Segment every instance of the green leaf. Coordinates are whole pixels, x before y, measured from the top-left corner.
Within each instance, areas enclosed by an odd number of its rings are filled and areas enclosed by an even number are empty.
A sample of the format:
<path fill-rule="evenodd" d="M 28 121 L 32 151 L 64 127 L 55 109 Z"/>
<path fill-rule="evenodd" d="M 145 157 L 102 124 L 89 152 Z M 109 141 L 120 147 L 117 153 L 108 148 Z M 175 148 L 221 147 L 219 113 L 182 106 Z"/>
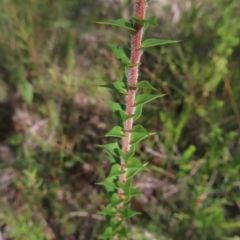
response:
<path fill-rule="evenodd" d="M 120 156 L 113 155 L 109 153 L 109 160 L 111 164 L 119 163 L 120 161 Z"/>
<path fill-rule="evenodd" d="M 101 215 L 108 216 L 115 216 L 117 212 L 117 209 L 113 206 L 112 205 L 111 203 L 109 204 L 101 211 L 100 212 Z"/>
<path fill-rule="evenodd" d="M 119 199 L 118 195 L 119 194 L 115 193 L 111 196 L 111 205 L 114 207 L 121 203 L 122 201 L 122 199 Z"/>
<path fill-rule="evenodd" d="M 139 215 L 140 213 L 135 211 L 130 208 L 130 206 L 126 206 L 122 209 L 121 214 L 122 212 L 122 217 L 126 220 L 127 220 L 136 215 Z"/>
<path fill-rule="evenodd" d="M 98 236 L 99 239 L 104 240 L 108 240 L 113 238 L 113 232 L 111 227 L 107 227 L 104 232 L 103 234 L 99 235 Z"/>
<path fill-rule="evenodd" d="M 125 134 L 123 132 L 122 127 L 118 126 L 115 126 L 104 136 L 109 137 L 115 137 L 124 138 L 125 136 Z"/>
<path fill-rule="evenodd" d="M 128 229 L 127 229 L 122 223 L 121 228 L 122 229 L 118 230 L 119 236 L 121 236 L 121 240 L 129 240 L 129 235 L 131 231 Z"/>
<path fill-rule="evenodd" d="M 129 178 L 124 184 L 120 183 L 119 182 L 119 187 L 123 189 L 124 193 L 124 201 L 125 203 L 129 201 L 133 196 L 137 196 L 141 195 L 141 194 L 137 188 L 132 186 L 132 182 Z"/>
<path fill-rule="evenodd" d="M 110 101 L 106 101 L 109 106 L 115 114 L 121 121 L 120 123 L 121 125 L 126 121 L 131 118 L 135 116 L 136 115 L 129 115 L 122 109 L 124 109 L 124 105 L 122 105 L 122 104 Z"/>
<path fill-rule="evenodd" d="M 107 103 L 114 113 L 116 113 L 116 111 L 123 110 L 124 110 L 124 105 L 116 102 L 110 101 L 106 101 L 106 103 Z"/>
<path fill-rule="evenodd" d="M 119 156 L 119 153 L 120 147 L 118 143 L 112 143 L 108 144 L 102 145 L 97 145 L 97 146 L 105 149 L 110 153 L 113 155 L 118 156 Z"/>
<path fill-rule="evenodd" d="M 126 162 L 134 155 L 135 151 L 135 147 L 136 146 L 132 145 L 131 144 L 130 149 L 127 153 L 123 152 L 120 148 L 119 150 L 119 154 Z"/>
<path fill-rule="evenodd" d="M 125 86 L 124 82 L 114 82 L 114 83 L 103 85 L 98 85 L 99 87 L 103 87 L 111 89 L 115 91 L 123 94 L 127 94 L 128 93 L 126 89 L 126 84 Z"/>
<path fill-rule="evenodd" d="M 110 25 L 115 26 L 127 29 L 127 30 L 136 31 L 133 27 L 130 21 L 129 21 L 125 19 L 121 18 L 116 20 L 105 22 L 95 22 L 99 24 Z"/>
<path fill-rule="evenodd" d="M 127 163 L 126 165 L 127 169 L 127 178 L 131 178 L 136 175 L 139 171 L 145 171 L 147 170 L 145 166 L 135 158 L 131 158 Z"/>
<path fill-rule="evenodd" d="M 140 81 L 136 86 L 137 88 L 148 89 L 152 90 L 156 90 L 157 89 L 153 87 L 148 81 L 144 80 L 142 81 Z"/>
<path fill-rule="evenodd" d="M 143 41 L 141 45 L 141 48 L 139 49 L 143 49 L 155 46 L 167 44 L 170 44 L 179 42 L 179 40 L 167 40 L 157 39 L 151 38 L 153 39 L 148 39 Z"/>
<path fill-rule="evenodd" d="M 122 226 L 123 221 L 122 220 L 120 221 L 116 221 L 116 220 L 114 217 L 110 219 L 109 224 L 111 226 L 115 236 L 115 233 L 119 232 L 119 229 L 123 227 Z M 118 212 L 119 214 L 119 210 L 118 208 Z M 109 238 L 108 240 L 110 240 Z"/>
<path fill-rule="evenodd" d="M 142 95 L 138 95 L 135 100 L 135 104 L 134 105 L 136 106 L 140 104 L 144 104 L 153 100 L 160 97 L 164 96 L 166 94 L 159 94 L 155 95 L 147 94 L 140 94 Z"/>
<path fill-rule="evenodd" d="M 190 145 L 187 150 L 185 150 L 180 159 L 178 163 L 178 164 L 182 165 L 180 164 L 187 164 L 187 163 L 192 156 L 196 150 L 196 147 L 194 145 Z"/>
<path fill-rule="evenodd" d="M 117 189 L 118 187 L 116 183 L 117 182 L 117 178 L 115 177 L 110 177 L 106 178 L 103 182 L 97 183 L 95 184 L 100 185 L 102 185 L 106 187 L 106 188 Z"/>
<path fill-rule="evenodd" d="M 149 26 L 148 22 L 147 24 L 146 22 L 144 25 L 144 33 L 146 31 Z"/>
<path fill-rule="evenodd" d="M 121 166 L 118 164 L 114 164 L 111 168 L 108 178 L 111 177 L 113 177 L 121 175 L 125 173 L 125 171 L 121 170 Z"/>
<path fill-rule="evenodd" d="M 132 17 L 134 18 L 132 19 L 138 23 L 142 24 L 147 23 L 152 25 L 157 26 L 157 20 L 156 16 L 151 16 L 153 17 L 150 17 L 146 19 L 141 19 L 136 17 Z"/>
<path fill-rule="evenodd" d="M 19 86 L 19 90 L 22 97 L 27 104 L 32 104 L 33 100 L 33 95 L 34 97 L 33 90 L 33 89 L 31 85 L 28 81 L 23 81 Z"/>
<path fill-rule="evenodd" d="M 130 59 L 130 49 L 127 49 L 120 46 L 118 46 L 108 43 L 108 45 L 113 52 L 115 56 L 123 65 L 128 66 L 133 66 L 133 64 L 131 64 Z"/>
<path fill-rule="evenodd" d="M 135 109 L 134 118 L 134 120 L 136 120 L 140 117 L 142 113 L 143 105 L 141 104 L 139 105 L 137 105 Z"/>
<path fill-rule="evenodd" d="M 137 125 L 135 126 L 134 126 L 131 132 L 131 142 L 129 143 L 134 144 L 135 144 L 139 142 L 149 136 L 155 134 L 153 133 L 148 133 L 141 125 Z"/>
<path fill-rule="evenodd" d="M 129 119 L 134 117 L 134 115 L 128 115 L 125 111 L 121 110 L 118 111 L 117 110 L 115 114 L 119 117 L 120 121 L 121 119 L 121 124 L 122 124 L 128 120 Z"/>

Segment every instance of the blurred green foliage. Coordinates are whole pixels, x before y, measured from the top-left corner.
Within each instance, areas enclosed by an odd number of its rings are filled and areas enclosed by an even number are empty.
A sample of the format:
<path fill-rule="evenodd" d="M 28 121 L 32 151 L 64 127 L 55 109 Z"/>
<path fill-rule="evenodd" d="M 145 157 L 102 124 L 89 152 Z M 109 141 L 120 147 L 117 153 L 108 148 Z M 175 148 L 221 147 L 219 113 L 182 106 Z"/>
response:
<path fill-rule="evenodd" d="M 116 80 L 120 75 L 119 65 L 105 45 L 104 41 L 115 42 L 128 47 L 129 39 L 125 32 L 96 25 L 94 22 L 119 18 L 122 12 L 125 18 L 130 12 L 129 1 L 114 1 L 60 0 L 56 1 L 44 0 L 1 0 L 0 5 L 0 167 L 0 236 L 12 240 L 28 239 L 32 240 L 51 239 L 65 240 L 94 239 L 105 223 L 97 213 L 109 202 L 105 197 L 104 189 L 94 184 L 104 178 L 109 169 L 108 156 L 94 145 L 107 142 L 101 136 L 114 125 L 114 118 L 103 99 L 120 98 L 117 96 L 111 96 L 108 90 L 98 90 L 95 84 L 105 84 Z M 144 196 L 132 202 L 132 207 L 143 213 L 129 223 L 133 239 L 214 240 L 212 239 L 235 240 L 240 234 L 240 139 L 240 87 L 239 83 L 240 71 L 240 50 L 239 35 L 240 31 L 239 2 L 228 0 L 209 0 L 201 1 L 180 1 L 181 11 L 181 20 L 173 24 L 169 6 L 163 10 L 166 14 L 158 17 L 159 29 L 149 28 L 146 35 L 159 37 L 165 39 L 181 39 L 180 44 L 148 50 L 144 54 L 140 78 L 149 80 L 165 97 L 148 106 L 140 120 L 148 130 L 158 133 L 142 144 L 137 151 L 140 159 L 144 162 L 148 162 L 149 172 L 140 174 L 135 179 Z M 149 1 L 149 11 L 154 11 L 157 3 Z"/>

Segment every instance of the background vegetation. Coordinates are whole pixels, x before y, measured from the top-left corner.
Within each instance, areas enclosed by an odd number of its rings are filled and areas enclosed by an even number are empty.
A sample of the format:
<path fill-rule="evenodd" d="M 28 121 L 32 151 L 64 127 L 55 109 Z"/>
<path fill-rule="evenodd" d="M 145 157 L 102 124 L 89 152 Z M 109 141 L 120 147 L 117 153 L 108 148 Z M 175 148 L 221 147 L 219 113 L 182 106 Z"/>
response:
<path fill-rule="evenodd" d="M 0 5 L 0 197 L 0 239 L 8 240 L 75 240 L 96 239 L 96 234 L 101 232 L 105 223 L 98 213 L 108 202 L 103 188 L 94 184 L 104 179 L 109 169 L 108 155 L 94 145 L 107 142 L 102 136 L 115 124 L 115 118 L 103 100 L 118 98 L 106 90 L 99 89 L 94 85 L 117 80 L 121 75 L 118 64 L 104 42 L 109 41 L 128 46 L 130 37 L 122 30 L 96 25 L 94 21 L 115 19 L 122 16 L 126 18 L 131 16 L 129 1 L 83 0 L 1 0 Z M 158 16 L 159 28 L 149 28 L 146 35 L 166 39 L 181 39 L 182 43 L 149 49 L 144 55 L 141 70 L 141 79 L 149 80 L 158 90 L 167 95 L 147 106 L 141 120 L 149 131 L 157 131 L 156 135 L 144 141 L 137 151 L 140 160 L 148 163 L 149 172 L 137 175 L 135 182 L 144 195 L 132 202 L 132 208 L 143 213 L 129 222 L 132 239 L 188 240 L 233 240 L 240 239 L 240 118 L 239 108 L 240 104 L 240 44 L 239 40 L 240 28 L 240 5 L 238 1 L 227 0 L 183 1 L 173 1 L 166 5 L 157 1 L 150 1 L 148 14 L 154 13 Z"/>

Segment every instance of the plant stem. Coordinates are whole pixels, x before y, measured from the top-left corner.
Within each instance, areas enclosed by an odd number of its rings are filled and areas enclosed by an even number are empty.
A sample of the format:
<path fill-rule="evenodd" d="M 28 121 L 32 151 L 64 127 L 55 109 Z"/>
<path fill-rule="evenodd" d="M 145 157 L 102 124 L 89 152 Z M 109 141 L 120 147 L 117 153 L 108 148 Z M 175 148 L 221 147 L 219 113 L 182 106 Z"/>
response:
<path fill-rule="evenodd" d="M 142 49 L 140 51 L 141 43 L 144 31 L 144 25 L 139 23 L 135 22 L 134 27 L 136 31 L 132 34 L 131 43 L 131 57 L 130 59 L 132 64 L 136 64 L 136 66 L 129 68 L 128 73 L 128 93 L 126 97 L 126 113 L 129 115 L 133 115 L 135 111 L 134 103 L 135 99 L 136 92 L 135 88 L 138 80 L 139 65 L 142 53 Z M 127 120 L 124 126 L 124 132 L 127 137 L 123 138 L 122 147 L 123 152 L 127 153 L 130 149 L 131 144 L 130 144 L 132 125 L 133 127 L 133 118 Z M 135 0 L 134 7 L 134 16 L 140 19 L 144 19 L 147 6 L 146 0 Z M 126 183 L 126 174 L 124 174 L 119 177 L 120 183 Z M 126 171 L 126 166 L 125 162 L 123 158 L 121 158 L 121 169 Z M 122 198 L 124 193 L 122 189 L 119 189 L 118 192 L 119 198 Z"/>

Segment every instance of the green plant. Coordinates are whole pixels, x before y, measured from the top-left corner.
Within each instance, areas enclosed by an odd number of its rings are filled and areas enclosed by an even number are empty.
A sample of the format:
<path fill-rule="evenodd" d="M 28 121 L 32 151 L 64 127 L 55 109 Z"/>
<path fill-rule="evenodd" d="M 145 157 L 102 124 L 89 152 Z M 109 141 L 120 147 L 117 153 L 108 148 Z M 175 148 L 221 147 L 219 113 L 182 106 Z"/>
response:
<path fill-rule="evenodd" d="M 124 105 L 117 102 L 106 101 L 118 118 L 118 125 L 114 127 L 104 136 L 122 138 L 121 148 L 118 142 L 99 146 L 105 149 L 110 153 L 110 158 L 112 166 L 108 177 L 100 184 L 105 186 L 107 190 L 111 195 L 111 199 L 109 204 L 101 213 L 108 221 L 108 225 L 105 231 L 100 237 L 102 239 L 117 239 L 128 238 L 128 232 L 124 225 L 124 222 L 139 213 L 132 210 L 129 203 L 132 198 L 141 194 L 132 183 L 132 179 L 140 170 L 146 170 L 146 162 L 144 165 L 134 157 L 135 149 L 135 145 L 147 137 L 155 133 L 149 133 L 142 125 L 133 125 L 134 121 L 138 119 L 142 112 L 143 105 L 153 100 L 163 96 L 162 94 L 140 94 L 136 95 L 138 89 L 156 90 L 149 82 L 145 80 L 138 82 L 140 60 L 144 49 L 155 46 L 160 45 L 177 42 L 178 41 L 157 39 L 152 38 L 142 41 L 143 35 L 149 24 L 156 26 L 157 24 L 156 17 L 145 18 L 145 14 L 148 0 L 134 0 L 134 7 L 135 10 L 134 15 L 129 21 L 122 18 L 107 22 L 97 22 L 100 24 L 112 25 L 126 29 L 131 32 L 131 50 L 108 43 L 109 47 L 119 61 L 124 70 L 124 75 L 122 81 L 119 81 L 105 85 L 100 85 L 100 87 L 110 88 L 112 90 L 125 96 L 125 101 Z"/>
<path fill-rule="evenodd" d="M 94 148 L 94 143 L 105 144 L 111 139 L 97 137 L 104 135 L 116 123 L 112 112 L 98 99 L 104 94 L 105 99 L 121 102 L 121 94 L 114 94 L 107 88 L 96 89 L 95 84 L 106 84 L 117 79 L 121 72 L 113 55 L 109 53 L 105 41 L 128 47 L 130 35 L 127 30 L 118 28 L 111 32 L 111 26 L 92 24 L 94 20 L 103 21 L 120 18 L 121 13 L 126 19 L 131 19 L 129 4 L 130 0 L 107 1 L 71 0 L 52 1 L 28 0 L 2 0 L 0 4 L 1 15 L 0 36 L 0 192 L 0 235 L 5 239 L 94 240 L 107 224 L 96 212 L 108 202 L 102 187 L 93 183 L 104 179 L 109 167 L 106 163 L 107 153 L 100 148 Z M 130 219 L 126 225 L 130 232 L 129 240 L 210 240 L 214 239 L 227 240 L 239 239 L 240 166 L 239 162 L 240 154 L 239 125 L 240 87 L 239 83 L 240 71 L 239 16 L 239 2 L 230 0 L 208 0 L 158 1 L 148 2 L 147 13 L 157 12 L 159 28 L 150 26 L 144 34 L 145 39 L 157 36 L 168 39 L 183 39 L 185 44 L 162 45 L 147 49 L 141 58 L 140 79 L 147 80 L 159 91 L 168 95 L 152 102 L 143 108 L 143 113 L 135 124 L 139 123 L 155 134 L 136 145 L 135 157 L 143 163 L 150 162 L 147 166 L 149 170 L 136 175 L 133 181 L 144 195 L 131 201 L 131 208 L 142 213 Z M 175 8 L 179 2 L 179 22 L 172 23 L 172 2 Z"/>

